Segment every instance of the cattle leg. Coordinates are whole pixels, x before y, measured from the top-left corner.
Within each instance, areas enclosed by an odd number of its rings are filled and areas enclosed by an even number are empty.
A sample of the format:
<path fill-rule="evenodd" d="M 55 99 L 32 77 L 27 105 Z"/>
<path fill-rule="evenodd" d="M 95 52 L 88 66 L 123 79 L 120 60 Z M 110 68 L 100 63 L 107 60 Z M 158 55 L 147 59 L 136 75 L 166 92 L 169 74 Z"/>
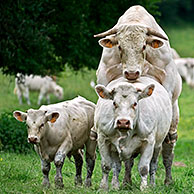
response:
<path fill-rule="evenodd" d="M 43 178 L 42 185 L 46 187 L 50 187 L 49 179 L 49 175 L 50 167 L 51 167 L 50 163 L 43 160 L 41 160 L 41 167 L 43 175 Z"/>
<path fill-rule="evenodd" d="M 169 144 L 164 141 L 162 147 L 162 151 L 163 163 L 165 167 L 166 175 L 165 179 L 164 184 L 168 185 L 172 183 L 172 177 L 171 172 L 172 164 L 174 156 L 173 150 L 174 146 L 174 144 L 172 143 Z"/>
<path fill-rule="evenodd" d="M 50 95 L 48 94 L 46 94 L 47 104 L 50 104 Z"/>
<path fill-rule="evenodd" d="M 141 178 L 140 190 L 143 191 L 146 187 L 147 189 L 147 180 L 149 169 L 149 165 L 152 158 L 154 148 L 153 146 L 155 142 L 147 142 L 147 144 L 141 155 L 140 160 L 138 166 L 138 168 Z"/>
<path fill-rule="evenodd" d="M 63 152 L 58 151 L 55 156 L 54 161 L 56 168 L 55 184 L 56 188 L 62 188 L 64 187 L 62 175 L 62 168 L 64 163 L 65 155 L 66 154 L 61 153 Z"/>
<path fill-rule="evenodd" d="M 75 181 L 75 185 L 82 185 L 82 171 L 83 161 L 83 157 L 81 151 L 82 150 L 78 150 L 76 154 L 73 155 L 75 161 L 76 171 Z"/>
<path fill-rule="evenodd" d="M 26 100 L 28 105 L 31 105 L 29 97 L 29 89 L 30 88 L 26 87 L 23 93 L 24 96 Z"/>
<path fill-rule="evenodd" d="M 22 93 L 20 89 L 20 88 L 15 89 L 17 90 L 16 93 L 17 91 L 17 95 L 19 102 L 19 104 L 22 104 Z"/>
<path fill-rule="evenodd" d="M 91 179 L 93 172 L 95 163 L 96 155 L 96 149 L 97 143 L 96 138 L 89 138 L 87 142 L 86 143 L 86 156 L 87 172 L 87 176 L 85 182 L 85 186 L 88 187 L 92 185 L 91 183 Z"/>
<path fill-rule="evenodd" d="M 150 165 L 150 172 L 149 170 L 150 176 L 150 184 L 154 186 L 155 186 L 155 175 L 157 170 L 158 160 L 158 156 L 160 152 L 161 147 L 157 148 L 154 148 L 154 151 L 152 159 Z"/>
<path fill-rule="evenodd" d="M 134 164 L 134 158 L 132 155 L 131 158 L 128 160 L 124 162 L 125 166 L 125 173 L 123 181 L 123 185 L 126 186 L 128 184 L 132 185 L 131 175 L 131 171 Z"/>
<path fill-rule="evenodd" d="M 110 155 L 110 145 L 108 141 L 107 143 L 106 137 L 105 137 L 101 134 L 99 134 L 98 143 L 98 145 L 101 157 L 101 165 L 102 173 L 102 177 L 100 185 L 100 188 L 107 190 L 108 190 L 108 179 L 109 173 L 111 169 L 112 165 L 112 159 Z"/>
<path fill-rule="evenodd" d="M 113 190 L 114 189 L 119 189 L 120 186 L 119 181 L 119 174 L 121 170 L 121 162 L 119 156 L 117 152 L 111 152 L 111 156 L 113 160 L 112 165 L 113 173 L 112 182 L 111 182 Z"/>
<path fill-rule="evenodd" d="M 44 95 L 45 95 L 45 91 L 41 90 L 40 91 L 37 104 L 40 105 Z"/>
<path fill-rule="evenodd" d="M 168 143 L 175 143 L 177 139 L 178 135 L 177 137 L 177 131 L 179 119 L 179 113 L 178 100 L 176 100 L 175 103 L 174 103 L 172 108 L 173 108 L 172 112 L 173 112 L 172 120 L 168 135 L 167 136 L 165 140 Z"/>

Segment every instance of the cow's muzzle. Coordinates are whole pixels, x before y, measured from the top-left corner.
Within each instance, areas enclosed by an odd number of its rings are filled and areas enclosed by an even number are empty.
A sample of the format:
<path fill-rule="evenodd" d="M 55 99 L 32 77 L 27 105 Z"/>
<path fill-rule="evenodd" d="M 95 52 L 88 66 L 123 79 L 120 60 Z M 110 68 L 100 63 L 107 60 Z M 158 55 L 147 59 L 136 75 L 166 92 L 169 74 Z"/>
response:
<path fill-rule="evenodd" d="M 130 72 L 129 72 L 125 70 L 124 73 L 124 77 L 129 80 L 135 80 L 139 78 L 140 76 L 140 71 Z"/>
<path fill-rule="evenodd" d="M 32 137 L 28 137 L 28 142 L 33 144 L 37 144 L 38 142 L 38 138 L 35 136 L 30 136 Z"/>
<path fill-rule="evenodd" d="M 117 129 L 118 127 L 119 131 L 123 132 L 127 131 L 131 129 L 130 126 L 130 121 L 126 119 L 121 119 L 117 120 L 117 124 L 116 122 L 117 125 Z"/>

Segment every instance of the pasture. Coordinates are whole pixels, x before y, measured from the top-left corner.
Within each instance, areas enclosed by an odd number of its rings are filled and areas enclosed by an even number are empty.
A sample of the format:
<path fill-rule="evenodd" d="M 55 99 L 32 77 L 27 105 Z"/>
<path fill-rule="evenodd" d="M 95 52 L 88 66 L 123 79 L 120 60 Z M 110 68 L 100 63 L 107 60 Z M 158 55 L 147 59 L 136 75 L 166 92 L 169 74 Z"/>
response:
<path fill-rule="evenodd" d="M 51 188 L 49 189 L 42 188 L 41 184 L 42 178 L 42 174 L 40 166 L 40 160 L 37 154 L 33 152 L 26 154 L 17 154 L 0 151 L 0 193 L 18 194 L 29 193 L 38 193 L 56 194 L 61 193 L 65 194 L 76 193 L 93 194 L 104 193 L 118 193 L 122 194 L 129 193 L 141 193 L 139 189 L 140 179 L 137 169 L 138 157 L 135 162 L 132 172 L 133 185 L 126 188 L 122 187 L 122 183 L 119 191 L 112 190 L 110 188 L 109 192 L 105 192 L 99 189 L 101 177 L 100 155 L 97 152 L 97 158 L 92 180 L 93 184 L 91 188 L 77 187 L 74 186 L 74 182 L 75 168 L 73 163 L 66 158 L 63 169 L 63 178 L 65 186 L 63 190 L 59 190 L 55 189 L 54 184 L 55 169 L 53 164 L 52 164 L 50 176 Z M 194 193 L 194 89 L 189 88 L 184 82 L 182 93 L 179 100 L 180 114 L 180 121 L 178 129 L 179 138 L 176 145 L 175 150 L 174 164 L 172 170 L 172 172 L 174 183 L 167 187 L 163 185 L 164 177 L 165 173 L 161 158 L 159 160 L 158 170 L 156 176 L 156 188 L 148 188 L 144 193 L 149 194 L 153 193 L 162 194 L 166 193 L 170 194 L 179 193 L 189 194 Z M 84 70 L 76 74 L 67 68 L 64 73 L 63 71 L 57 81 L 64 89 L 64 100 L 72 99 L 78 95 L 85 97 L 89 100 L 96 102 L 97 100 L 97 96 L 93 88 L 90 87 L 90 81 L 95 79 L 95 71 Z M 19 105 L 17 98 L 13 93 L 14 87 L 14 78 L 10 76 L 5 76 L 0 73 L 0 114 L 7 112 L 12 112 L 15 110 L 20 110 L 24 111 L 31 107 L 38 108 L 36 104 L 38 95 L 38 93 L 29 94 L 32 104 L 33 105 L 29 107 L 25 102 L 24 105 Z M 169 36 L 172 48 L 173 46 L 182 57 L 194 57 L 194 46 L 193 42 L 194 38 L 194 27 L 190 26 L 186 26 L 184 27 L 168 28 L 165 30 Z M 83 178 L 86 176 L 86 166 L 84 161 Z M 51 102 L 53 103 L 57 102 L 55 97 L 51 95 Z M 124 170 L 122 169 L 120 176 L 120 183 L 122 181 Z M 112 177 L 112 172 L 110 177 Z"/>

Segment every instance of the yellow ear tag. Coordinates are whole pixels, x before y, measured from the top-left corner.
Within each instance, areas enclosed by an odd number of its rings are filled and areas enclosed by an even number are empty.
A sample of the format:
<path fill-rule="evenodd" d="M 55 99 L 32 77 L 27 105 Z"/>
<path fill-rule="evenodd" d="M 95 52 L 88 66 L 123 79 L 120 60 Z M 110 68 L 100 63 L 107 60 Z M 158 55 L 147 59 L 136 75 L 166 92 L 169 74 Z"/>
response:
<path fill-rule="evenodd" d="M 49 121 L 52 123 L 54 123 L 56 121 L 56 117 L 54 117 Z"/>
<path fill-rule="evenodd" d="M 100 91 L 99 94 L 102 98 L 104 98 L 103 91 Z"/>
<path fill-rule="evenodd" d="M 109 42 L 108 41 L 105 45 L 107 46 L 105 47 L 112 48 L 112 44 Z"/>
<path fill-rule="evenodd" d="M 152 95 L 153 92 L 153 88 L 149 88 L 149 90 L 147 94 L 148 96 Z"/>

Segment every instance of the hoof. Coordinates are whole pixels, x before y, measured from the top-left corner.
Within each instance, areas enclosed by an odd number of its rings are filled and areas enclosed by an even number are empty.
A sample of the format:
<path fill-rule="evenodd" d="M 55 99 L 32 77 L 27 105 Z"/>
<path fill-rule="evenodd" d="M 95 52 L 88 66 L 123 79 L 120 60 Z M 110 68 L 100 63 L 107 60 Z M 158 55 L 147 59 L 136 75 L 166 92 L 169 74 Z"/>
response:
<path fill-rule="evenodd" d="M 112 184 L 111 182 L 112 186 L 112 189 L 117 190 L 119 190 L 120 186 L 119 181 L 115 179 L 112 179 Z"/>
<path fill-rule="evenodd" d="M 126 178 L 126 176 L 123 180 L 123 185 L 124 187 L 130 185 L 131 186 L 132 185 L 132 181 L 131 178 Z"/>
<path fill-rule="evenodd" d="M 173 184 L 173 180 L 171 179 L 165 179 L 164 184 L 167 186 Z"/>
<path fill-rule="evenodd" d="M 50 185 L 49 181 L 45 180 L 42 181 L 42 186 L 46 188 L 49 188 L 50 186 Z"/>
<path fill-rule="evenodd" d="M 59 189 L 62 189 L 64 186 L 62 177 L 55 177 L 55 187 Z"/>
<path fill-rule="evenodd" d="M 85 180 L 85 187 L 91 187 L 92 186 L 91 179 L 89 178 Z"/>
<path fill-rule="evenodd" d="M 77 178 L 76 176 L 74 182 L 76 186 L 81 186 L 82 184 L 82 179 L 79 175 Z"/>
<path fill-rule="evenodd" d="M 107 191 L 109 189 L 108 184 L 102 183 L 101 181 L 100 188 L 101 189 Z"/>

